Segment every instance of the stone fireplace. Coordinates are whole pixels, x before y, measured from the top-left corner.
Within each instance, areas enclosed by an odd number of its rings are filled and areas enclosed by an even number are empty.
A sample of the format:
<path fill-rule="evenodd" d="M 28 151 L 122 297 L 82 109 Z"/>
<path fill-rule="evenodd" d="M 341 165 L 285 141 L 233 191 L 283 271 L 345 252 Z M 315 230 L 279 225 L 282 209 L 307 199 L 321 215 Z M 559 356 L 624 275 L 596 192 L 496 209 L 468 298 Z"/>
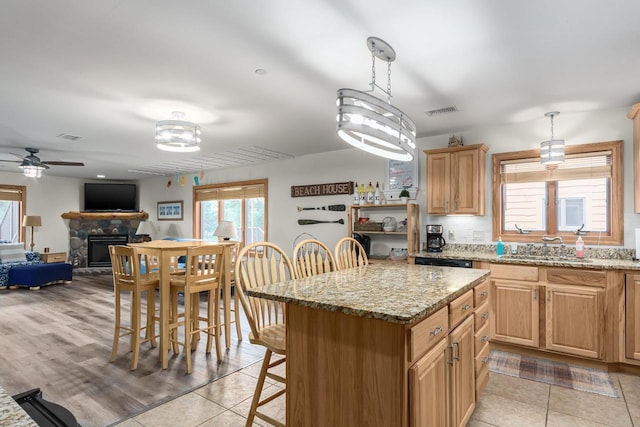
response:
<path fill-rule="evenodd" d="M 75 268 L 81 268 L 97 266 L 110 266 L 110 258 L 105 264 L 104 251 L 108 249 L 108 244 L 125 244 L 133 240 L 140 221 L 148 219 L 147 212 L 69 212 L 63 214 L 62 218 L 68 220 L 69 238 L 69 248 L 67 257 Z M 89 235 L 99 244 L 93 248 L 99 250 L 98 254 L 92 253 L 96 258 L 89 264 Z M 113 243 L 102 244 L 111 240 Z"/>

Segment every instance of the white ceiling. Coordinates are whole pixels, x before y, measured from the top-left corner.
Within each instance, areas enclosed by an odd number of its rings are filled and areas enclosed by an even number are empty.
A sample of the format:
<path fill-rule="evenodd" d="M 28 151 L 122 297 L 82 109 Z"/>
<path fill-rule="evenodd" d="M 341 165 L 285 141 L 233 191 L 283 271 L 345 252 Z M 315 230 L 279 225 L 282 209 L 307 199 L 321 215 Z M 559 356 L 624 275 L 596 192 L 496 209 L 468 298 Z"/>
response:
<path fill-rule="evenodd" d="M 41 160 L 85 162 L 85 167 L 53 166 L 45 174 L 93 179 L 99 172 L 114 180 L 138 179 L 150 176 L 127 171 L 131 169 L 172 173 L 227 166 L 271 159 L 279 153 L 289 157 L 348 148 L 335 134 L 335 91 L 343 86 L 366 91 L 371 78 L 371 56 L 365 43 L 368 36 L 378 36 L 392 45 L 398 56 L 392 67 L 393 103 L 415 120 L 419 137 L 459 132 L 471 127 L 537 120 L 544 127 L 550 126 L 543 113 L 553 110 L 568 113 L 628 106 L 640 100 L 640 0 L 547 0 L 525 1 L 487 0 L 303 0 L 170 1 L 166 0 L 25 0 L 4 2 L 0 14 L 0 159 L 17 160 L 11 153 L 24 154 L 23 147 L 39 147 Z M 170 118 L 173 110 L 185 111 L 187 118 L 202 125 L 202 150 L 195 154 L 166 153 L 154 148 L 154 121 Z M 459 113 L 428 117 L 424 111 L 455 105 Z M 378 62 L 377 82 L 386 87 L 386 64 Z M 16 163 L 2 162 L 0 171 L 19 171 Z M 81 136 L 77 142 L 58 137 L 60 133 Z M 267 70 L 265 76 L 254 73 L 259 68 Z"/>

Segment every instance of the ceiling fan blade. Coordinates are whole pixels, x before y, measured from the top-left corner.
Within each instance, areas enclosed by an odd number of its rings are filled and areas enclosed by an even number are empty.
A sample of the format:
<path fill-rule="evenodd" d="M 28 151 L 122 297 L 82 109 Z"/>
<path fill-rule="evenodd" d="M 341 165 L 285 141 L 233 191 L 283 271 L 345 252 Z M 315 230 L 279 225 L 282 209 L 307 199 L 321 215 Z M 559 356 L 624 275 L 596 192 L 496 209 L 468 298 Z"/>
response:
<path fill-rule="evenodd" d="M 0 162 L 6 162 L 21 163 L 21 161 L 17 160 L 1 160 L 0 158 Z"/>
<path fill-rule="evenodd" d="M 23 160 L 27 159 L 25 158 L 27 157 L 19 154 L 13 153 L 8 153 L 19 158 Z"/>
<path fill-rule="evenodd" d="M 79 162 L 75 162 L 55 161 L 42 161 L 41 164 L 44 165 L 48 165 L 67 166 L 85 166 L 84 163 Z"/>

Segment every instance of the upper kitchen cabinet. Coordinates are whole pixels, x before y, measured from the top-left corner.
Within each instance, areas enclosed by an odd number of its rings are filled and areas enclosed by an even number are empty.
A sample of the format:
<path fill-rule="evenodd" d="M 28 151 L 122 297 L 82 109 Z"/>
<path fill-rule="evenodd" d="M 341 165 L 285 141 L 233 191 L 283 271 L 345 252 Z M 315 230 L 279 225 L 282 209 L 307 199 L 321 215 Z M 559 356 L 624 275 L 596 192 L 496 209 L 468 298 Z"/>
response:
<path fill-rule="evenodd" d="M 640 103 L 634 104 L 629 112 L 628 111 L 627 117 L 633 121 L 633 128 L 634 150 L 633 158 L 634 162 L 634 201 L 635 213 L 640 213 Z"/>
<path fill-rule="evenodd" d="M 483 144 L 428 150 L 424 151 L 427 157 L 427 213 L 438 215 L 452 214 L 483 215 L 485 210 L 484 190 L 485 184 L 485 159 L 488 148 Z"/>

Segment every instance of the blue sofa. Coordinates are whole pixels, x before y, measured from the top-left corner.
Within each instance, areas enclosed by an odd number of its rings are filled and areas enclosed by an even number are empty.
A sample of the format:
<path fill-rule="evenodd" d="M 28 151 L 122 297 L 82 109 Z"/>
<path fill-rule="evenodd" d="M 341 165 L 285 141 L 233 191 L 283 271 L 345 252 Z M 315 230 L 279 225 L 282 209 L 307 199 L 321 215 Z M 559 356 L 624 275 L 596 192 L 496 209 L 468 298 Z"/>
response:
<path fill-rule="evenodd" d="M 3 262 L 1 252 L 0 255 L 0 288 L 5 288 L 10 285 L 9 280 L 9 272 L 12 267 L 19 266 L 38 264 L 44 264 L 40 257 L 40 253 L 36 251 L 25 251 L 25 261 L 13 261 Z M 0 245 L 1 247 L 5 245 Z"/>

